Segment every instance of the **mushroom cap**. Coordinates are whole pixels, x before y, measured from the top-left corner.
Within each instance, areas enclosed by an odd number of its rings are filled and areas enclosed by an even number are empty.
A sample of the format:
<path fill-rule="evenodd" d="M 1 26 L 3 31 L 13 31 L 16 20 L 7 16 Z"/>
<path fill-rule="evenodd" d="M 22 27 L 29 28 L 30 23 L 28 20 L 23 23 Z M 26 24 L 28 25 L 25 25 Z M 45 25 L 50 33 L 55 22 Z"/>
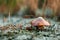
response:
<path fill-rule="evenodd" d="M 49 26 L 50 24 L 50 23 L 41 17 L 40 17 L 36 18 L 36 19 L 32 21 L 32 25 L 35 26 Z"/>

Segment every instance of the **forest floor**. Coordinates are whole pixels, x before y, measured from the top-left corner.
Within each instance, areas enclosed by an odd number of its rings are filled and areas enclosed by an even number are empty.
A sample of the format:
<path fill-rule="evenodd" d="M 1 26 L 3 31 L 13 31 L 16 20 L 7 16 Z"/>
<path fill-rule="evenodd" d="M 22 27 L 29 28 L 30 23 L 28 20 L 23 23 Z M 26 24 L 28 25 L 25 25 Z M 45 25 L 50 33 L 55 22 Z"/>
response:
<path fill-rule="evenodd" d="M 51 25 L 54 25 L 55 24 L 55 26 L 51 28 L 50 30 L 53 30 L 53 31 L 42 31 L 42 32 L 41 31 L 37 32 L 34 30 L 30 32 L 30 31 L 27 31 L 27 30 L 20 30 L 20 31 L 18 31 L 16 30 L 17 34 L 14 33 L 14 32 L 11 33 L 12 34 L 12 36 L 7 36 L 5 35 L 5 36 L 2 36 L 0 35 L 0 40 L 60 40 L 60 22 L 57 22 L 52 19 L 44 18 L 51 23 Z M 30 22 L 36 18 L 21 18 L 21 17 L 12 17 L 11 20 L 9 21 L 9 19 L 7 18 L 8 20 L 6 22 L 3 22 L 3 20 L 2 19 L 0 20 L 0 25 L 8 25 L 9 24 L 12 23 L 12 24 L 22 24 L 23 25 L 23 27 L 26 27 L 28 25 L 29 26 Z M 5 34 L 0 32 L 0 34 Z M 13 31 L 13 30 L 12 31 Z"/>

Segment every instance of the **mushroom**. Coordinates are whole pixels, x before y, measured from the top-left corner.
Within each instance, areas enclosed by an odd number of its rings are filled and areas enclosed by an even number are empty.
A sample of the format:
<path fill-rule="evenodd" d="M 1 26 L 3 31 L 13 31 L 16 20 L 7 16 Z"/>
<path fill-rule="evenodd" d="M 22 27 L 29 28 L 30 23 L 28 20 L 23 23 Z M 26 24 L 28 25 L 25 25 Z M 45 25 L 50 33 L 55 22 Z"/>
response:
<path fill-rule="evenodd" d="M 39 17 L 38 21 L 39 20 L 40 20 L 38 24 L 40 26 L 50 26 L 50 23 L 42 18 L 43 17 Z"/>
<path fill-rule="evenodd" d="M 50 23 L 41 17 L 39 17 L 37 18 L 31 22 L 32 26 L 36 26 L 40 29 L 43 29 L 45 25 L 46 26 L 50 26 Z"/>

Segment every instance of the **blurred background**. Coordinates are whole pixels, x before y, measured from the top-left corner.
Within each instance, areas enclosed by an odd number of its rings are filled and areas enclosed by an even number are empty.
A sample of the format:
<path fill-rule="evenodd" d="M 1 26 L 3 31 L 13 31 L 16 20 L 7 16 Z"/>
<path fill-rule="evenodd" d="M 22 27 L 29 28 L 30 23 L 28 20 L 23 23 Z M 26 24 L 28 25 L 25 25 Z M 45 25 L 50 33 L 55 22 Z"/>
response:
<path fill-rule="evenodd" d="M 32 18 L 36 17 L 40 17 L 41 16 L 47 18 L 57 18 L 58 21 L 60 18 L 60 2 L 59 4 L 60 0 L 0 0 L 0 17 L 6 18 L 4 17 L 9 17 L 12 16 L 10 17 L 15 16 L 19 17 L 17 16 L 22 17 L 32 17 Z"/>

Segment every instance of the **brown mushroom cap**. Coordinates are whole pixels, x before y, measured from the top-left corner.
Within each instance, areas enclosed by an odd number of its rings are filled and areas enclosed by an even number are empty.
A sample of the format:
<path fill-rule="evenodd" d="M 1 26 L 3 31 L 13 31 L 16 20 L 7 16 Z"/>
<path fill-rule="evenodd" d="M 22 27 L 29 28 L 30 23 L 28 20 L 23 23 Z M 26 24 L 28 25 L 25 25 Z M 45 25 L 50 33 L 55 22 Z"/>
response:
<path fill-rule="evenodd" d="M 49 22 L 45 20 L 41 17 L 38 18 L 32 21 L 32 25 L 35 26 L 49 26 L 51 24 Z"/>

